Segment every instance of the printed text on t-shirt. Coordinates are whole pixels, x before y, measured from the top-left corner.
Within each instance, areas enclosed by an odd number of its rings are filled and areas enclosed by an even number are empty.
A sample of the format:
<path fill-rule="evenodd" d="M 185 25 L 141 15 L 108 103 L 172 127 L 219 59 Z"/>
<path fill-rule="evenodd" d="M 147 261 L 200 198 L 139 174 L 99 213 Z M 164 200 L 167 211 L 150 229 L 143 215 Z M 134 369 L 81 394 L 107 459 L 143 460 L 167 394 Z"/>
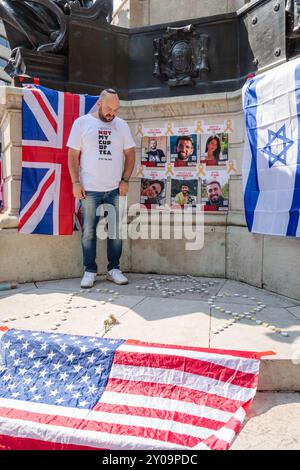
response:
<path fill-rule="evenodd" d="M 112 161 L 110 148 L 111 144 L 111 131 L 109 130 L 100 129 L 98 130 L 98 134 L 99 154 L 102 156 L 98 158 L 100 159 L 98 160 L 107 160 Z"/>

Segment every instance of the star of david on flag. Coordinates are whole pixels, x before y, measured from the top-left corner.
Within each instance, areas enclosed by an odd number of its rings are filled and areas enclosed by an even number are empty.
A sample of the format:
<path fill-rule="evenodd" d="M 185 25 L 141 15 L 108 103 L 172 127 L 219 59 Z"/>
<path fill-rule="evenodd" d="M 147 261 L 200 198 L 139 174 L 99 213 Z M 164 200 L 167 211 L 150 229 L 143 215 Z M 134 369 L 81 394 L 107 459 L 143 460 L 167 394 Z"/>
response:
<path fill-rule="evenodd" d="M 293 141 L 287 138 L 286 133 L 286 128 L 285 124 L 276 132 L 275 132 L 268 128 L 268 144 L 264 147 L 264 151 L 269 157 L 269 166 L 270 168 L 277 162 L 281 163 L 285 165 L 287 164 L 287 153 L 290 148 L 294 143 Z M 278 147 L 282 147 L 281 152 L 277 153 Z"/>
<path fill-rule="evenodd" d="M 246 132 L 243 165 L 243 181 L 245 216 L 249 231 L 260 234 L 299 237 L 300 233 L 300 100 L 300 59 L 297 58 L 253 78 L 247 81 L 243 89 L 243 102 Z"/>

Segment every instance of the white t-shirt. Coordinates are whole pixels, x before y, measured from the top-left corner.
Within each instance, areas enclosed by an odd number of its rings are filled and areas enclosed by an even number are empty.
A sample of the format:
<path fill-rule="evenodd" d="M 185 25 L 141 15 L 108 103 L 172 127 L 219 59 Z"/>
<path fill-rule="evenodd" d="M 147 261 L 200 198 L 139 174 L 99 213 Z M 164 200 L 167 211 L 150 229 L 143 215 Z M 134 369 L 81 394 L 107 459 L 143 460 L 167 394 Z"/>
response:
<path fill-rule="evenodd" d="M 73 124 L 67 144 L 70 148 L 81 151 L 80 164 L 80 180 L 84 189 L 88 191 L 109 191 L 117 188 L 122 177 L 124 157 L 123 151 L 130 148 L 135 147 L 135 142 L 131 134 L 128 124 L 122 119 L 117 117 L 111 122 L 104 122 L 91 114 L 87 114 L 76 119 Z"/>

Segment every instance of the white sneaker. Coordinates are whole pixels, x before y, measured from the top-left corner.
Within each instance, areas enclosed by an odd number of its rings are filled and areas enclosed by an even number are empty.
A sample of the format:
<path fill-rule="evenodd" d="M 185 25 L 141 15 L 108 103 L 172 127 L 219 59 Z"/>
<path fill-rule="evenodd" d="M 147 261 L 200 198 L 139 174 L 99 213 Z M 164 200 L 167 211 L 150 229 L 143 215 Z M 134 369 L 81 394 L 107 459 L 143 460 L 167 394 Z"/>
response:
<path fill-rule="evenodd" d="M 128 280 L 119 269 L 113 269 L 109 271 L 108 272 L 106 278 L 108 280 L 120 285 L 127 284 L 128 284 Z"/>
<path fill-rule="evenodd" d="M 81 281 L 81 287 L 84 288 L 88 288 L 93 287 L 94 284 L 96 280 L 97 273 L 89 272 L 85 272 L 83 277 Z"/>

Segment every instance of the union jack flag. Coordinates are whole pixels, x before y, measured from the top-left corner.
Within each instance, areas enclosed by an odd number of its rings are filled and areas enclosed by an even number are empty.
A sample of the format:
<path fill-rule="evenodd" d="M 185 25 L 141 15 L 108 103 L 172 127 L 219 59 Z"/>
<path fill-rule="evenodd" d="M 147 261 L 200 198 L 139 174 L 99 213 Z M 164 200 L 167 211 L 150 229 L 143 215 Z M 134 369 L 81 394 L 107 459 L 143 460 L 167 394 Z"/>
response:
<path fill-rule="evenodd" d="M 261 354 L 252 352 L 217 350 L 142 342 L 138 341 L 68 335 L 18 330 L 0 331 L 0 449 L 45 449 L 172 450 L 228 449 L 239 431 L 256 392 Z"/>
<path fill-rule="evenodd" d="M 41 86 L 29 85 L 23 88 L 22 117 L 22 174 L 19 231 L 26 234 L 72 235 L 75 221 L 76 202 L 72 194 L 72 185 L 68 169 L 68 151 L 66 144 L 73 123 L 76 118 L 91 111 L 96 102 L 97 97 L 67 93 L 49 89 Z"/>

